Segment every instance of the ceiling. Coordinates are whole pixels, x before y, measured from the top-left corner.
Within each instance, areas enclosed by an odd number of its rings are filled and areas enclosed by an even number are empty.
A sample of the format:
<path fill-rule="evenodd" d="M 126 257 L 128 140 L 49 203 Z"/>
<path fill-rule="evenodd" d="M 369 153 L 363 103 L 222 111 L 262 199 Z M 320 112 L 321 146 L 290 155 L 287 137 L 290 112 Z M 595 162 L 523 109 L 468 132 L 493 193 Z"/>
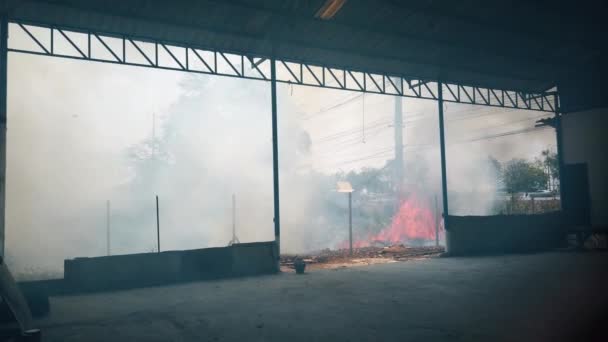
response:
<path fill-rule="evenodd" d="M 268 56 L 320 65 L 351 68 L 355 70 L 450 82 L 467 85 L 533 92 L 548 90 L 557 85 L 562 93 L 562 108 L 564 104 L 564 91 L 569 92 L 571 107 L 592 105 L 594 101 L 604 101 L 601 79 L 607 74 L 603 59 L 606 54 L 606 26 L 602 17 L 607 11 L 606 3 L 578 1 L 504 1 L 462 0 L 458 1 L 410 0 L 348 0 L 331 20 L 316 19 L 315 14 L 326 0 L 175 0 L 170 2 L 157 0 L 0 0 L 1 9 L 8 12 L 9 18 L 38 23 L 164 40 L 169 43 L 215 49 L 238 53 Z"/>

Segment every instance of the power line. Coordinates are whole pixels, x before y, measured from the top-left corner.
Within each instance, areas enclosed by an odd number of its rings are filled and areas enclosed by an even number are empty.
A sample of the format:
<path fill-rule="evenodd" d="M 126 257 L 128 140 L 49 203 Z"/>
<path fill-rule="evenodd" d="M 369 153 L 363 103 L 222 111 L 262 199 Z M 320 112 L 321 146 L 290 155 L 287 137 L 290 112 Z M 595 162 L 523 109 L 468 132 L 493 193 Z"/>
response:
<path fill-rule="evenodd" d="M 472 142 L 483 140 L 488 140 L 506 136 L 514 135 L 523 134 L 535 131 L 545 130 L 551 128 L 546 126 L 544 127 L 533 127 L 524 129 L 517 131 L 507 132 L 481 137 L 476 138 L 459 142 L 459 143 Z"/>
<path fill-rule="evenodd" d="M 330 152 L 326 153 L 315 156 L 320 159 L 327 158 L 335 158 L 335 153 L 345 151 L 356 147 L 360 147 L 364 144 L 357 138 L 347 141 L 342 144 L 335 145 L 328 149 L 326 148 L 323 149 L 323 152 Z M 390 127 L 381 127 L 376 129 L 374 134 L 370 134 L 367 136 L 368 142 L 372 138 L 376 136 Z"/>
<path fill-rule="evenodd" d="M 341 132 L 328 136 L 319 139 L 314 142 L 316 143 L 326 143 L 331 141 L 350 137 L 359 134 L 359 128 L 353 128 L 353 129 Z M 535 120 L 546 115 L 541 115 L 539 116 L 512 121 L 506 122 L 500 124 L 482 128 L 474 130 L 469 132 L 474 132 L 508 126 L 516 123 L 529 121 L 531 120 Z M 387 121 L 377 120 L 372 122 L 373 124 L 367 127 L 369 131 L 376 131 L 376 134 L 371 135 L 374 136 L 379 133 L 378 129 L 383 129 L 382 125 L 390 123 Z M 357 146 L 359 141 L 359 137 L 341 141 L 337 143 L 337 147 L 342 147 Z M 404 125 L 411 121 L 403 121 Z M 408 128 L 415 127 L 415 125 L 409 125 Z M 417 119 L 412 121 L 418 121 Z"/>
<path fill-rule="evenodd" d="M 522 134 L 549 129 L 550 127 L 545 126 L 543 127 L 534 127 L 518 130 L 505 132 L 468 139 L 455 142 L 448 145 L 448 147 L 484 140 L 489 140 L 507 136 L 517 135 Z M 347 160 L 339 163 L 337 166 L 344 165 L 360 161 L 389 157 L 394 151 L 394 147 L 376 151 L 375 153 L 355 159 Z M 420 145 L 404 145 L 404 148 L 418 150 L 432 148 L 437 148 L 438 144 L 422 144 Z"/>
<path fill-rule="evenodd" d="M 353 135 L 358 134 L 362 131 L 360 127 L 354 127 L 356 128 L 349 129 L 331 134 L 314 140 L 315 143 L 321 143 L 327 141 L 335 140 L 343 137 L 347 137 Z M 382 117 L 371 122 L 367 122 L 365 125 L 365 129 L 367 130 L 371 128 L 378 127 L 379 125 L 388 124 L 392 123 L 389 116 L 382 116 Z M 419 119 L 414 120 L 407 120 L 401 121 L 404 125 L 412 122 L 419 121 Z M 424 114 L 418 114 L 417 117 L 422 117 L 427 116 Z"/>
<path fill-rule="evenodd" d="M 351 135 L 353 133 L 360 134 L 361 130 L 360 127 L 350 129 L 334 133 L 317 139 L 313 142 L 319 143 L 334 140 L 342 137 Z M 375 120 L 366 124 L 366 128 L 368 129 L 390 123 L 386 118 L 382 118 Z"/>
<path fill-rule="evenodd" d="M 304 120 L 309 120 L 312 118 L 332 110 L 343 106 L 363 96 L 364 93 L 360 93 L 362 94 L 357 94 L 354 96 L 348 98 L 329 107 L 323 108 L 320 110 L 307 116 L 302 117 L 301 119 Z"/>
<path fill-rule="evenodd" d="M 337 103 L 328 107 L 323 108 L 318 111 L 305 116 L 302 116 L 301 119 L 306 121 L 337 108 L 341 107 L 350 103 L 351 102 L 363 97 L 366 93 L 361 93 L 351 97 L 348 97 Z M 376 105 L 387 102 L 395 96 L 386 96 L 386 98 L 381 101 L 374 103 Z"/>
<path fill-rule="evenodd" d="M 355 128 L 339 132 L 333 134 L 316 140 L 315 142 L 320 143 L 320 142 L 329 141 L 343 137 L 349 136 L 356 133 L 360 133 L 360 128 Z M 486 112 L 481 114 L 473 116 L 461 117 L 445 120 L 449 122 L 471 119 L 479 117 L 488 116 L 498 114 L 505 114 L 500 112 Z M 417 119 L 410 120 L 406 120 L 402 121 L 402 124 L 407 125 L 406 128 L 416 127 L 415 122 L 421 121 L 427 119 L 432 119 L 435 117 L 424 115 L 419 115 Z M 540 118 L 545 115 L 536 117 L 530 118 L 509 122 L 499 125 L 491 126 L 494 127 L 499 127 L 503 125 L 507 125 L 513 123 L 526 121 Z M 377 123 L 384 119 L 380 119 L 366 125 L 366 128 L 370 128 L 377 127 L 372 124 Z"/>
<path fill-rule="evenodd" d="M 343 140 L 330 147 L 324 147 L 325 150 L 332 150 L 336 152 L 347 150 L 352 147 L 359 145 L 362 132 L 360 127 L 357 127 L 328 135 L 313 141 L 317 144 L 331 143 L 336 140 Z M 449 118 L 445 121 L 451 122 L 456 121 L 467 120 L 492 115 L 503 114 L 515 111 L 512 109 L 508 109 L 501 111 L 481 111 L 485 108 L 479 107 L 473 107 L 450 113 L 450 114 L 467 113 L 467 115 Z M 306 120 L 310 119 L 321 114 L 343 106 L 364 96 L 364 93 L 346 98 L 342 101 L 331 106 L 323 109 L 304 118 Z M 516 134 L 528 133 L 528 129 L 520 132 L 505 132 L 456 142 L 453 144 L 458 144 L 501 137 Z M 377 132 L 371 136 L 375 136 L 387 127 L 381 127 L 388 123 L 383 117 L 367 124 L 364 129 Z M 419 113 L 416 115 L 410 116 L 410 120 L 403 120 L 402 124 L 407 125 L 407 128 L 416 127 L 415 122 L 435 118 L 423 113 Z M 510 125 L 515 123 L 538 119 L 540 117 L 534 117 L 503 123 L 486 128 L 477 129 L 473 131 L 485 130 Z M 427 148 L 437 146 L 432 144 L 420 145 L 414 148 Z M 409 145 L 404 148 L 412 149 L 413 145 Z M 391 99 L 387 96 L 387 100 Z M 470 115 L 475 112 L 477 113 Z"/>
<path fill-rule="evenodd" d="M 354 128 L 337 132 L 317 139 L 313 142 L 318 143 L 334 140 L 344 137 L 350 136 L 355 134 L 359 134 L 362 128 L 356 127 Z M 381 125 L 386 124 L 390 124 L 393 122 L 390 121 L 388 116 L 382 116 L 381 118 L 374 121 L 365 123 L 365 130 L 376 127 L 380 124 Z M 402 124 L 408 124 L 412 122 L 419 121 L 419 119 L 415 120 L 406 120 L 402 121 Z"/>
<path fill-rule="evenodd" d="M 507 126 L 509 126 L 517 123 L 529 121 L 538 119 L 547 116 L 545 115 L 539 115 L 541 116 L 530 117 L 518 120 L 505 122 L 495 125 L 485 127 L 477 128 L 479 129 L 469 130 L 467 133 L 482 131 Z"/>
<path fill-rule="evenodd" d="M 339 165 L 343 165 L 348 164 L 354 162 L 385 157 L 384 155 L 389 156 L 394 152 L 394 147 L 388 147 L 390 148 L 385 148 L 382 150 L 377 151 L 373 154 L 358 158 L 344 161 L 338 161 Z"/>

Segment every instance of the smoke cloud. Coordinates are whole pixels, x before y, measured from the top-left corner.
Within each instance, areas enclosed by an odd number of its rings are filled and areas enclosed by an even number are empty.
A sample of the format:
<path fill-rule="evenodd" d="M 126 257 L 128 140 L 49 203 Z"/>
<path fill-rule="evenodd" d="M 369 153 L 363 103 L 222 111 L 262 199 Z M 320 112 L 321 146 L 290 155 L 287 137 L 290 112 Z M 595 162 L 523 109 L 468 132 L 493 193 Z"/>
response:
<path fill-rule="evenodd" d="M 161 250 L 167 250 L 225 246 L 232 238 L 232 194 L 236 196 L 236 234 L 241 242 L 274 240 L 273 211 L 270 88 L 266 82 L 207 76 L 26 56 L 9 58 L 9 112 L 6 239 L 7 261 L 21 277 L 61 277 L 64 258 L 106 255 L 106 201 L 110 201 L 111 254 L 149 252 L 156 249 L 155 195 L 159 195 L 160 211 Z M 338 175 L 367 167 L 383 169 L 393 157 L 393 96 L 362 95 L 329 90 L 281 85 L 279 89 L 279 150 L 281 196 L 282 252 L 298 253 L 338 246 L 346 238 L 345 196 L 334 191 Z M 491 208 L 491 200 L 496 194 L 496 176 L 487 165 L 488 155 L 501 161 L 547 147 L 548 136 L 541 136 L 516 150 L 511 139 L 462 143 L 473 134 L 482 136 L 502 131 L 530 127 L 529 113 L 519 114 L 519 122 L 505 126 L 505 119 L 469 107 L 446 109 L 448 153 L 448 182 L 453 199 L 450 210 L 459 214 L 486 214 Z M 431 206 L 436 195 L 441 208 L 437 115 L 436 102 L 405 99 L 404 103 L 405 187 Z M 360 210 L 369 206 L 356 191 L 353 199 Z M 479 120 L 457 119 L 479 114 Z M 370 228 L 355 226 L 356 233 Z"/>

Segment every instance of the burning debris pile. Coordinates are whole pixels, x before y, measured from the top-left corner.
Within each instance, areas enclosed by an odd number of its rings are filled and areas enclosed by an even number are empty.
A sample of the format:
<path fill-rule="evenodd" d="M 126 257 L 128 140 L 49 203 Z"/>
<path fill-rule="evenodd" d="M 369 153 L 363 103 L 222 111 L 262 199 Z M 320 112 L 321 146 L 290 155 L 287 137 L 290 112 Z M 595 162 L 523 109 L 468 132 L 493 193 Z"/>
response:
<path fill-rule="evenodd" d="M 331 250 L 325 249 L 318 252 L 305 255 L 281 255 L 281 266 L 288 268 L 293 268 L 295 260 L 300 259 L 312 267 L 324 268 L 328 265 L 340 265 L 344 266 L 356 264 L 367 264 L 409 260 L 416 258 L 437 256 L 444 252 L 444 248 L 440 246 L 408 247 L 401 244 L 385 247 L 363 247 L 353 249 L 353 255 L 351 256 L 348 249 Z"/>
<path fill-rule="evenodd" d="M 391 223 L 377 233 L 361 237 L 355 237 L 353 244 L 353 248 L 374 247 L 384 247 L 402 244 L 409 246 L 422 246 L 434 244 L 436 237 L 436 232 L 442 230 L 440 221 L 429 207 L 427 201 L 421 200 L 421 197 L 411 192 L 407 197 L 402 200 L 397 211 L 392 218 Z M 341 249 L 346 249 L 350 246 L 348 241 L 344 241 L 337 246 Z"/>
<path fill-rule="evenodd" d="M 386 241 L 394 243 L 406 242 L 412 244 L 419 245 L 435 239 L 435 230 L 436 220 L 431 210 L 421 202 L 417 196 L 411 194 L 408 198 L 402 201 L 398 211 L 394 216 L 392 220 L 391 225 L 381 231 L 367 241 Z"/>

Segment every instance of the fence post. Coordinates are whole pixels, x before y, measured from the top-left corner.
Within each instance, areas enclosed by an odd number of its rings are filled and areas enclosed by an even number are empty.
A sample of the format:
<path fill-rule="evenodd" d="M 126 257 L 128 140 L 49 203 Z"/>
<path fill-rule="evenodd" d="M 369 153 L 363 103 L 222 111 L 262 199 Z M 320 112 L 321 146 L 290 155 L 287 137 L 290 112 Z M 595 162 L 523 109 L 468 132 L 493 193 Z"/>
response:
<path fill-rule="evenodd" d="M 159 199 L 157 194 L 156 197 L 156 210 L 157 236 L 157 253 L 160 253 L 160 238 L 159 211 Z"/>

